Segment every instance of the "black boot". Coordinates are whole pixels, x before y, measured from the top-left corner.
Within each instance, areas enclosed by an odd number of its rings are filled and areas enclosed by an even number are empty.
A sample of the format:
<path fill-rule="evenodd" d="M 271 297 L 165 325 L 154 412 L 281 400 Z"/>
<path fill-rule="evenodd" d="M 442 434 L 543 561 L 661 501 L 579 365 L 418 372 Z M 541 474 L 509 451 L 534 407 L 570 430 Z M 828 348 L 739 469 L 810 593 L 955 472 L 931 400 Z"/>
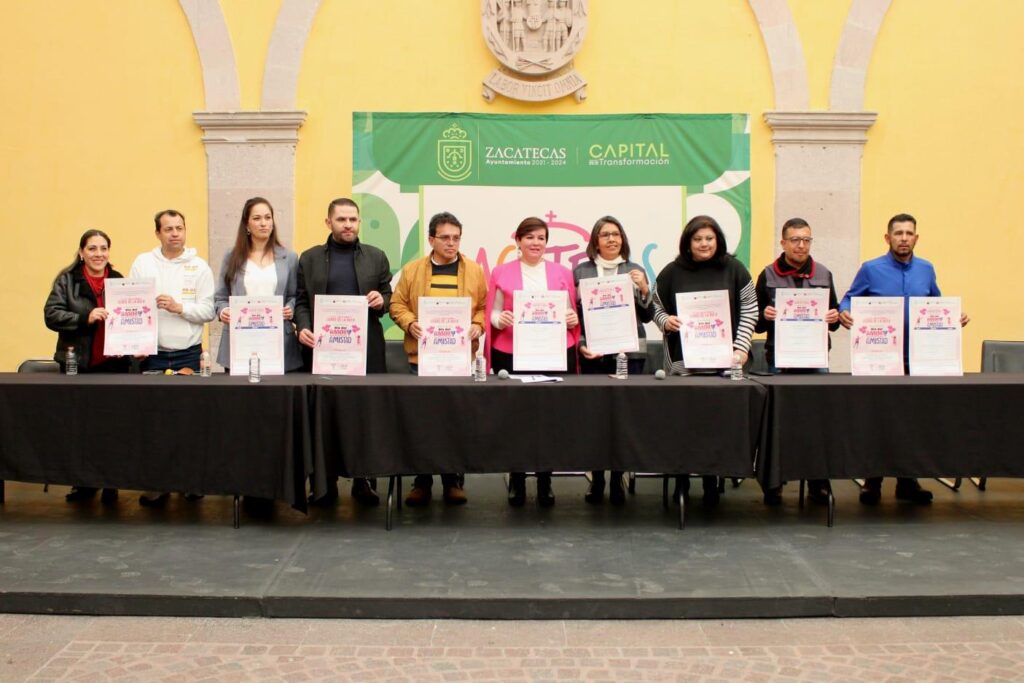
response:
<path fill-rule="evenodd" d="M 719 503 L 720 497 L 718 482 L 718 477 L 706 475 L 702 476 L 703 492 L 702 504 L 704 508 L 709 509 L 716 507 Z"/>
<path fill-rule="evenodd" d="M 509 475 L 508 504 L 515 507 L 521 507 L 525 502 L 526 494 L 525 473 L 519 472 L 514 472 Z"/>
<path fill-rule="evenodd" d="M 585 502 L 592 504 L 600 504 L 603 500 L 605 485 L 604 470 L 600 471 L 595 471 L 591 473 L 592 479 L 585 496 Z"/>
<path fill-rule="evenodd" d="M 540 507 L 550 507 L 554 505 L 555 499 L 552 488 L 551 473 L 537 473 L 537 502 Z"/>
<path fill-rule="evenodd" d="M 609 500 L 612 505 L 622 505 L 625 501 L 626 496 L 625 492 L 625 488 L 623 484 L 623 472 L 619 471 L 612 471 L 609 486 Z"/>

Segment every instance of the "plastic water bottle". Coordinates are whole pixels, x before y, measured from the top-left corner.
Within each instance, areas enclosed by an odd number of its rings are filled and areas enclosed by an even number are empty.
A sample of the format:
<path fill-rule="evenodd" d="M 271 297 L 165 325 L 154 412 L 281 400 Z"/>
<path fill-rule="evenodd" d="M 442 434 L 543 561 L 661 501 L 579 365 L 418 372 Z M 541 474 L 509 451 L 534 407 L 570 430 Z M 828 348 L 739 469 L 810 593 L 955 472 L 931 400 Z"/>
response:
<path fill-rule="evenodd" d="M 616 357 L 616 366 L 615 375 L 617 379 L 628 379 L 628 358 L 626 353 L 620 351 Z"/>
<path fill-rule="evenodd" d="M 734 354 L 733 357 L 730 376 L 732 380 L 743 380 L 744 378 L 743 367 L 738 354 Z"/>
<path fill-rule="evenodd" d="M 250 383 L 259 383 L 261 380 L 260 359 L 257 353 L 253 352 L 249 360 L 249 372 L 248 377 Z"/>
<path fill-rule="evenodd" d="M 482 350 L 478 350 L 477 354 L 474 358 L 472 368 L 473 382 L 485 382 L 487 379 L 486 364 L 485 359 L 482 354 Z"/>
<path fill-rule="evenodd" d="M 200 356 L 200 373 L 201 377 L 210 377 L 212 373 L 212 360 L 209 351 L 203 350 Z"/>
<path fill-rule="evenodd" d="M 65 372 L 67 376 L 76 376 L 78 373 L 78 358 L 74 346 L 68 346 L 65 353 Z"/>

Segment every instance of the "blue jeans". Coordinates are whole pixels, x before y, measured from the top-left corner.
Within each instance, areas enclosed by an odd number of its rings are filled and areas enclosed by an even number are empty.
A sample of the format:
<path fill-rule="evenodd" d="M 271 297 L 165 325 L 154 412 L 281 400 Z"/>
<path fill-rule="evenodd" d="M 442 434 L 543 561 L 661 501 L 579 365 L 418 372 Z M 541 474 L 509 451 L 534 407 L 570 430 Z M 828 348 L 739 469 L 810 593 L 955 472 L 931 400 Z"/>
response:
<path fill-rule="evenodd" d="M 148 357 L 141 363 L 143 371 L 157 370 L 162 371 L 167 369 L 178 370 L 188 367 L 197 372 L 200 370 L 199 363 L 202 347 L 200 343 L 182 350 L 166 351 L 158 351 L 157 355 Z"/>

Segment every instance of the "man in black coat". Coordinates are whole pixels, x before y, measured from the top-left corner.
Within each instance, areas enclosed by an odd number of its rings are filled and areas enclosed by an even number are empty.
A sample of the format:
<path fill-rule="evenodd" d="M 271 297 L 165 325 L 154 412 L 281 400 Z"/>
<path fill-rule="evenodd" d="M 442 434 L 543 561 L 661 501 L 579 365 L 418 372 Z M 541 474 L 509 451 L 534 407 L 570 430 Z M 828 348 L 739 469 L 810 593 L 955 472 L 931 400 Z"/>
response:
<path fill-rule="evenodd" d="M 392 291 L 390 266 L 386 255 L 381 249 L 359 242 L 360 215 L 358 207 L 352 199 L 341 198 L 331 201 L 325 222 L 331 233 L 325 243 L 304 251 L 299 259 L 297 297 L 294 318 L 300 343 L 310 348 L 314 346 L 313 322 L 314 296 L 320 294 L 365 296 L 369 310 L 367 336 L 367 373 L 386 373 L 384 339 L 381 318 L 389 309 Z M 380 500 L 368 479 L 353 479 L 352 495 L 358 502 L 368 505 L 376 505 Z M 320 504 L 331 504 L 337 497 L 336 481 L 330 481 L 326 495 L 312 502 Z"/>

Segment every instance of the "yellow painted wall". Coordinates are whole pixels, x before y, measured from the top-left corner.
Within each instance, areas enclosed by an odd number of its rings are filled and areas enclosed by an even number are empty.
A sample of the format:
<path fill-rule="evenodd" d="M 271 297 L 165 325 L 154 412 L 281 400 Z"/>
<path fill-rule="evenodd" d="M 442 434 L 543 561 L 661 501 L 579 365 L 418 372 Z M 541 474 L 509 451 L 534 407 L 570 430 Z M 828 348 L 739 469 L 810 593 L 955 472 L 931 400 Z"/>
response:
<path fill-rule="evenodd" d="M 202 108 L 203 92 L 199 59 L 185 15 L 174 0 L 130 2 L 35 0 L 28 2 L 4 2 L 0 14 L 5 36 L 0 45 L 0 98 L 3 107 L 0 128 L 0 235 L 9 259 L 4 278 L 8 293 L 6 322 L 0 338 L 0 371 L 14 371 L 23 357 L 52 355 L 57 336 L 45 328 L 42 310 L 55 274 L 73 259 L 81 234 L 88 228 L 100 228 L 112 236 L 112 264 L 127 271 L 137 253 L 156 247 L 152 216 L 159 208 L 176 207 L 186 214 L 189 244 L 206 253 L 206 156 L 190 112 Z"/>
<path fill-rule="evenodd" d="M 451 111 L 517 113 L 754 112 L 752 145 L 754 253 L 767 253 L 772 215 L 772 154 L 769 132 L 759 113 L 772 107 L 773 94 L 770 71 L 755 17 L 745 0 L 643 2 L 643 6 L 630 2 L 592 2 L 587 38 L 575 62 L 577 70 L 591 83 L 583 105 L 568 97 L 549 103 L 527 104 L 500 97 L 490 105 L 482 99 L 482 79 L 499 64 L 483 42 L 477 1 L 435 0 L 428 2 L 354 0 L 323 3 L 308 41 L 299 86 L 299 107 L 310 112 L 297 153 L 296 243 L 303 246 L 324 239 L 323 216 L 329 199 L 348 192 L 351 185 L 351 111 Z"/>
<path fill-rule="evenodd" d="M 206 254 L 206 163 L 193 111 L 205 109 L 201 67 L 185 16 L 176 0 L 136 2 L 39 0 L 3 3 L 0 13 L 7 37 L 0 44 L 0 90 L 4 103 L 0 133 L 0 207 L 6 244 L 14 247 L 8 281 L 14 292 L 8 333 L 0 336 L 0 371 L 12 371 L 23 357 L 51 354 L 55 336 L 43 326 L 41 308 L 53 276 L 72 256 L 79 234 L 88 227 L 105 228 L 113 237 L 113 263 L 127 269 L 136 254 L 155 245 L 150 218 L 157 209 L 173 206 L 187 213 L 190 244 Z M 297 153 L 295 249 L 322 240 L 324 207 L 330 198 L 351 191 L 351 111 L 451 111 L 528 113 L 703 112 L 744 111 L 752 114 L 753 225 L 752 262 L 758 265 L 772 259 L 773 152 L 762 114 L 774 108 L 770 68 L 753 12 L 744 0 L 592 0 L 589 36 L 575 63 L 589 82 L 588 100 L 528 105 L 501 98 L 489 105 L 480 97 L 480 81 L 496 63 L 482 41 L 476 0 L 324 0 L 315 20 L 300 74 L 297 108 L 308 111 Z M 962 295 L 974 321 L 966 331 L 967 368 L 977 368 L 977 349 L 982 338 L 1024 338 L 1011 298 L 1022 238 L 1016 221 L 1024 179 L 1024 90 L 1014 69 L 1024 61 L 1024 3 L 993 0 L 897 0 L 886 17 L 868 75 L 866 108 L 881 113 L 864 153 L 862 258 L 882 253 L 884 222 L 893 212 L 911 211 L 921 220 L 920 254 L 935 262 L 945 291 Z M 258 108 L 266 50 L 282 0 L 221 0 L 238 66 L 243 108 Z M 789 0 L 805 50 L 813 109 L 827 108 L 832 59 L 851 0 Z"/>
<path fill-rule="evenodd" d="M 879 112 L 879 119 L 870 132 L 863 165 L 861 257 L 870 258 L 885 252 L 883 237 L 888 218 L 903 211 L 917 217 L 920 237 L 916 253 L 934 263 L 943 294 L 960 295 L 973 322 L 964 330 L 965 368 L 979 369 L 982 339 L 1024 339 L 1024 326 L 1017 295 L 1024 241 L 1021 219 L 1024 214 L 1024 84 L 1017 68 L 1024 62 L 1024 3 L 999 0 L 900 0 L 894 2 L 883 24 L 869 70 L 865 108 Z"/>

